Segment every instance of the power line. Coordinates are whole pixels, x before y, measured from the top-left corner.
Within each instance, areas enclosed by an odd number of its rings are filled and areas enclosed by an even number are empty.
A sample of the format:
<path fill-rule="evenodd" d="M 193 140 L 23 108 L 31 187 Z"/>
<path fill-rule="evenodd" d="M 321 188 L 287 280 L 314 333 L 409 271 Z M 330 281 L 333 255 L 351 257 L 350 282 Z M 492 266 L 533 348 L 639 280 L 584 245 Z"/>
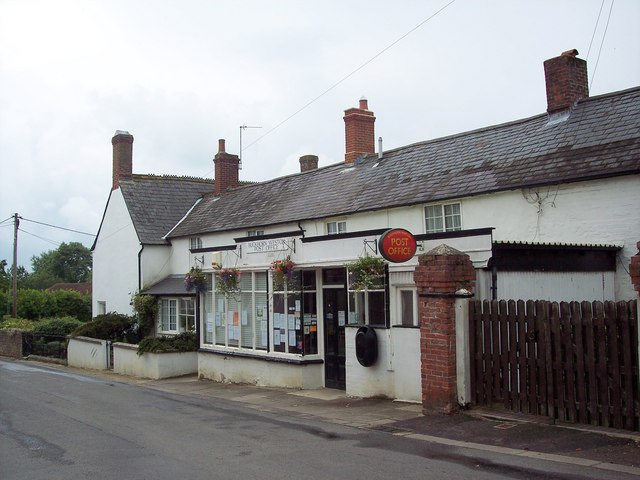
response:
<path fill-rule="evenodd" d="M 607 21 L 603 35 L 595 65 L 593 74 L 591 79 L 591 83 L 588 89 L 591 89 L 594 81 L 602 50 L 602 49 L 607 32 L 611 16 L 613 7 L 615 0 L 612 0 L 608 16 Z"/>
<path fill-rule="evenodd" d="M 605 1 L 606 0 L 602 0 L 601 6 L 597 17 L 592 36 L 589 46 L 586 58 L 587 63 L 588 62 L 590 53 L 592 46 L 596 33 L 599 22 L 604 5 Z"/>
<path fill-rule="evenodd" d="M 244 149 L 246 150 L 261 140 L 297 115 L 332 90 L 352 76 L 380 56 L 423 25 L 438 15 L 457 0 L 451 0 L 450 2 L 441 8 L 390 44 L 377 53 L 351 72 L 332 85 L 320 94 L 283 120 L 267 131 L 261 136 L 249 144 Z"/>
<path fill-rule="evenodd" d="M 88 233 L 75 230 L 67 228 L 49 224 L 42 222 L 37 221 L 24 218 L 25 217 L 20 217 L 21 219 L 25 221 L 42 225 L 67 231 L 71 232 L 95 237 L 95 234 Z"/>
<path fill-rule="evenodd" d="M 59 242 L 57 242 L 53 240 L 42 237 L 27 231 L 21 228 L 17 228 L 20 232 L 25 233 L 32 236 L 56 246 L 60 246 L 62 244 Z"/>

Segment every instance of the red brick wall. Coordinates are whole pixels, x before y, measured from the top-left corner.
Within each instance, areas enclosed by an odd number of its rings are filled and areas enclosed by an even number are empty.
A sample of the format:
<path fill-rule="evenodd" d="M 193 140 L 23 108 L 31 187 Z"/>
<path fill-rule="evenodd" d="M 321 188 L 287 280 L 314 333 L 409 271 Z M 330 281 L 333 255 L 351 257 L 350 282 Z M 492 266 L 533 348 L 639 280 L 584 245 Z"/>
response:
<path fill-rule="evenodd" d="M 0 355 L 15 358 L 22 358 L 22 332 L 14 330 L 0 330 Z"/>
<path fill-rule="evenodd" d="M 545 61 L 544 66 L 548 106 L 547 111 L 550 113 L 568 108 L 578 100 L 589 97 L 587 73 L 587 65 L 586 61 L 575 57 L 577 50 L 565 52 L 560 56 Z"/>
<path fill-rule="evenodd" d="M 467 255 L 445 245 L 442 245 L 419 257 L 419 263 L 414 273 L 414 280 L 417 286 L 419 298 L 419 306 L 421 353 L 422 403 L 424 412 L 437 412 L 450 413 L 457 409 L 456 335 L 455 322 L 455 293 L 462 288 L 472 292 L 475 286 L 475 268 Z"/>
<path fill-rule="evenodd" d="M 367 100 L 361 98 L 359 108 L 352 108 L 345 111 L 344 121 L 345 123 L 345 163 L 352 163 L 359 156 L 363 154 L 370 154 L 375 153 L 375 135 L 374 128 L 375 118 L 374 113 L 368 110 Z"/>

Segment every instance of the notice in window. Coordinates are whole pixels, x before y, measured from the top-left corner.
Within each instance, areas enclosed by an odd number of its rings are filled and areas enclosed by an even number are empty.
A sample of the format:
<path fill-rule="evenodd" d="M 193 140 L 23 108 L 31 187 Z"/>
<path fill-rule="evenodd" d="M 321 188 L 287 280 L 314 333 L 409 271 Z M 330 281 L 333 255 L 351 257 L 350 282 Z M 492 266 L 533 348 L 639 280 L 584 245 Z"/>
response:
<path fill-rule="evenodd" d="M 248 324 L 248 311 L 243 309 L 241 319 L 241 323 L 243 326 L 247 326 Z"/>
<path fill-rule="evenodd" d="M 344 326 L 346 317 L 345 316 L 345 311 L 338 311 L 338 320 L 339 326 Z"/>
<path fill-rule="evenodd" d="M 220 313 L 218 311 L 215 315 L 215 323 L 216 327 L 218 327 L 222 326 L 221 317 Z"/>
<path fill-rule="evenodd" d="M 296 334 L 295 330 L 289 330 L 288 334 L 289 346 L 295 347 L 296 345 Z"/>
<path fill-rule="evenodd" d="M 295 316 L 293 315 L 289 315 L 288 318 L 288 330 L 290 331 L 295 330 Z"/>
<path fill-rule="evenodd" d="M 280 333 L 280 329 L 278 328 L 276 329 L 274 329 L 274 345 L 279 345 L 281 342 Z"/>

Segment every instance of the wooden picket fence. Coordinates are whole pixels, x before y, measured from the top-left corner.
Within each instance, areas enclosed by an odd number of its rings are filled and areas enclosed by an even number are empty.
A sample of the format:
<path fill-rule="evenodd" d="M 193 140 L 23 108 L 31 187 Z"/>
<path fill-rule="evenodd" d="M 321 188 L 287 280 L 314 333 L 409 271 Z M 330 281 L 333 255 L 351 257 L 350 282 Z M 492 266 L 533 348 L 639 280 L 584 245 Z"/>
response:
<path fill-rule="evenodd" d="M 503 403 L 505 408 L 518 412 L 547 416 L 562 421 L 638 431 L 640 426 L 638 346 L 638 325 L 636 301 L 622 302 L 560 302 L 511 300 L 507 301 L 471 301 L 469 307 L 472 399 L 476 405 Z"/>

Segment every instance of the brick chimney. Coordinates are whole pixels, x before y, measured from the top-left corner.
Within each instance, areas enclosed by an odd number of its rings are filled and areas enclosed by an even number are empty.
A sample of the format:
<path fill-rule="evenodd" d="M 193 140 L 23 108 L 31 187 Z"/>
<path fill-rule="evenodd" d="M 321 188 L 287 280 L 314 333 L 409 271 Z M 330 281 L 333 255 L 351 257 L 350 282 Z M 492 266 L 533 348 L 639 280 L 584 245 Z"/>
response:
<path fill-rule="evenodd" d="M 319 158 L 315 155 L 304 155 L 299 158 L 300 166 L 300 171 L 305 172 L 310 170 L 314 170 L 318 168 L 318 164 Z"/>
<path fill-rule="evenodd" d="M 346 147 L 345 154 L 345 163 L 351 163 L 361 155 L 375 153 L 375 143 L 374 126 L 375 118 L 374 113 L 368 110 L 367 98 L 362 97 L 359 102 L 359 108 L 352 108 L 345 110 L 344 120 L 345 124 L 345 143 Z"/>
<path fill-rule="evenodd" d="M 547 112 L 552 113 L 570 108 L 574 103 L 583 98 L 588 98 L 589 94 L 588 89 L 587 68 L 587 64 L 585 60 L 577 58 L 578 51 L 574 49 L 563 52 L 559 57 L 546 60 L 544 65 L 548 108 L 547 106 Z"/>
<path fill-rule="evenodd" d="M 219 139 L 219 149 L 214 158 L 215 182 L 215 194 L 218 195 L 224 192 L 228 189 L 237 187 L 239 184 L 239 165 L 240 161 L 238 156 L 230 154 L 225 152 L 225 139 Z"/>
<path fill-rule="evenodd" d="M 133 136 L 126 131 L 117 130 L 112 138 L 113 154 L 113 177 L 112 190 L 119 188 L 120 179 L 132 177 L 132 152 Z"/>

